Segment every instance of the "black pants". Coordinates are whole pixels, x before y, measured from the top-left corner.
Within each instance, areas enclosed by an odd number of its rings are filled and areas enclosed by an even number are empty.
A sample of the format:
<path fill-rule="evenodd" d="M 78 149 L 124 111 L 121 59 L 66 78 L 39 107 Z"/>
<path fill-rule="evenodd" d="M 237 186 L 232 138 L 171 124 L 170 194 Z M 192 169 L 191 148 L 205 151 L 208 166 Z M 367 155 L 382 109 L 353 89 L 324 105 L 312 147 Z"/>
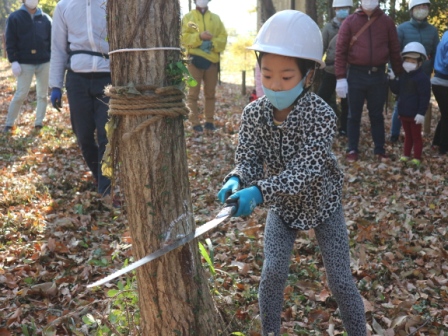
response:
<path fill-rule="evenodd" d="M 341 108 L 340 115 L 337 111 L 336 101 L 335 101 L 334 97 L 336 85 L 336 75 L 332 74 L 325 71 L 322 71 L 321 83 L 317 93 L 317 95 L 321 97 L 325 102 L 331 106 L 338 115 L 339 121 L 339 131 L 347 132 L 348 103 L 347 98 L 341 98 Z"/>
<path fill-rule="evenodd" d="M 432 85 L 432 90 L 435 98 L 438 104 L 441 115 L 441 117 L 437 125 L 433 141 L 433 145 L 439 146 L 439 152 L 442 154 L 446 154 L 448 151 L 448 87 L 439 85 Z"/>
<path fill-rule="evenodd" d="M 70 111 L 71 124 L 83 156 L 88 166 L 98 183 L 98 192 L 106 196 L 110 191 L 110 180 L 102 174 L 101 167 L 101 162 L 107 143 L 107 138 L 105 125 L 108 120 L 108 108 L 109 98 L 104 95 L 104 87 L 111 84 L 111 78 L 109 73 L 77 73 L 69 71 L 66 77 L 66 85 Z"/>

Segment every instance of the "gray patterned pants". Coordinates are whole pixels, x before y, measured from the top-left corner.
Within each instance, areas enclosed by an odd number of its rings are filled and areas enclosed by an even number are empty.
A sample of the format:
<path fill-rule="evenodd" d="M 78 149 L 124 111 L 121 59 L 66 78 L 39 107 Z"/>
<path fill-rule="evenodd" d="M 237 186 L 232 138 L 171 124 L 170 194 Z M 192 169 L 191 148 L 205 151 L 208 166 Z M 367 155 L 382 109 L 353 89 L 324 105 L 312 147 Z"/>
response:
<path fill-rule="evenodd" d="M 366 323 L 363 302 L 351 274 L 350 265 L 348 240 L 342 206 L 333 215 L 314 229 L 322 255 L 329 285 L 333 295 L 337 302 L 339 307 L 344 326 L 349 336 L 366 336 Z M 269 211 L 266 223 L 264 242 L 264 261 L 259 289 L 259 304 L 264 336 L 271 335 L 280 336 L 281 315 L 284 289 L 288 275 L 291 254 L 297 234 L 297 230 L 287 227 L 277 215 Z"/>

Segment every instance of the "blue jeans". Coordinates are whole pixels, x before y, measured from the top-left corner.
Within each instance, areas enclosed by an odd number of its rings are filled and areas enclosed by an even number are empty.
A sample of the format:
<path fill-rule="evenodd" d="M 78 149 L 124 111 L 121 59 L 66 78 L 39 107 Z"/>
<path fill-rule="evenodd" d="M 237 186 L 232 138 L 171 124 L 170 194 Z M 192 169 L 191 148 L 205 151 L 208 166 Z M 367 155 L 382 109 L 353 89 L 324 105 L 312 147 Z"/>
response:
<path fill-rule="evenodd" d="M 35 126 L 42 125 L 46 113 L 48 90 L 50 62 L 46 63 L 38 64 L 20 64 L 22 71 L 17 80 L 17 88 L 13 98 L 9 106 L 6 125 L 12 127 L 20 113 L 20 109 L 29 92 L 34 74 L 36 77 L 36 95 L 37 101 Z"/>
<path fill-rule="evenodd" d="M 106 133 L 105 126 L 108 120 L 108 108 L 109 98 L 104 95 L 104 87 L 111 84 L 111 78 L 109 73 L 75 73 L 68 70 L 66 78 L 67 97 L 69 102 L 71 123 L 83 156 L 88 166 L 98 183 L 98 192 L 103 195 L 110 194 L 110 180 L 102 174 L 101 163 L 104 152 L 108 141 Z M 95 138 L 95 131 L 97 140 Z"/>
<path fill-rule="evenodd" d="M 394 109 L 392 117 L 391 131 L 390 134 L 392 136 L 399 137 L 400 133 L 401 126 L 401 122 L 398 115 L 397 102 L 395 102 L 394 107 Z"/>
<path fill-rule="evenodd" d="M 383 71 L 369 72 L 365 70 L 361 70 L 351 66 L 349 70 L 347 78 L 348 86 L 348 94 L 349 110 L 347 134 L 348 138 L 348 151 L 353 151 L 358 152 L 358 147 L 360 135 L 360 127 L 363 108 L 365 99 L 367 102 L 367 106 L 371 127 L 371 133 L 374 144 L 374 154 L 384 154 L 385 134 L 383 111 L 386 100 L 388 86 L 386 73 Z"/>

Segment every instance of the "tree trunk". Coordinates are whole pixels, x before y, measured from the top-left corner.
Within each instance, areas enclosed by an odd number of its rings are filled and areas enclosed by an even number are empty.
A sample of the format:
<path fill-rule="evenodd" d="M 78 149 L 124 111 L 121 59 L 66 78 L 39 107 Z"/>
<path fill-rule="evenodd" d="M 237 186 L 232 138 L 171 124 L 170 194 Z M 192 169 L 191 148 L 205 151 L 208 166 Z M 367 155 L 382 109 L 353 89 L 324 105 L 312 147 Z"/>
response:
<path fill-rule="evenodd" d="M 261 0 L 261 25 L 266 21 L 273 15 L 276 13 L 276 9 L 275 8 L 272 0 Z"/>
<path fill-rule="evenodd" d="M 155 116 L 141 115 L 113 116 L 116 127 L 113 137 L 119 165 L 119 184 L 124 194 L 133 246 L 134 259 L 139 259 L 163 246 L 165 241 L 192 232 L 195 228 L 189 187 L 183 117 L 165 117 L 124 140 L 122 136 Z M 137 269 L 137 277 L 142 335 L 219 335 L 222 328 L 222 320 L 215 307 L 202 266 L 196 240 L 152 262 Z M 108 0 L 107 9 L 110 50 L 131 48 L 180 47 L 180 1 L 152 0 Z M 167 76 L 167 66 L 181 59 L 180 51 L 167 50 L 129 51 L 111 54 L 112 84 L 114 88 L 131 85 L 151 85 L 162 87 L 171 85 Z M 144 91 L 142 96 L 155 96 L 154 89 Z"/>
<path fill-rule="evenodd" d="M 316 23 L 318 22 L 317 17 L 317 10 L 316 1 L 314 0 L 306 0 L 306 14 L 310 16 Z"/>
<path fill-rule="evenodd" d="M 389 16 L 395 21 L 396 19 L 396 0 L 390 0 L 389 12 Z"/>

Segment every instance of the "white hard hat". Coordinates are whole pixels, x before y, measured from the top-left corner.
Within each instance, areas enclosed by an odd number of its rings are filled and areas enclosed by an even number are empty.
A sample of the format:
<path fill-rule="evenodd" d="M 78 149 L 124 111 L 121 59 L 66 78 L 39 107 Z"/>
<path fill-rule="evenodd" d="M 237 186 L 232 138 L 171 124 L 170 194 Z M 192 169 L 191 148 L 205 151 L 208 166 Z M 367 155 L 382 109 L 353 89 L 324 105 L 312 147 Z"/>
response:
<path fill-rule="evenodd" d="M 322 61 L 323 49 L 322 35 L 318 26 L 308 15 L 296 10 L 284 10 L 276 13 L 267 20 L 260 29 L 253 45 L 247 48 L 253 50 L 261 52 L 311 60 L 319 63 L 321 69 L 325 67 L 325 63 Z"/>
<path fill-rule="evenodd" d="M 401 53 L 402 57 L 407 56 L 405 57 L 417 58 L 422 57 L 424 61 L 425 60 L 427 59 L 426 51 L 424 46 L 421 43 L 417 42 L 411 42 L 407 44 L 406 44 Z"/>
<path fill-rule="evenodd" d="M 409 6 L 409 10 L 410 10 L 414 7 L 418 5 L 425 4 L 429 4 L 430 6 L 430 1 L 428 0 L 410 0 L 408 6 Z"/>
<path fill-rule="evenodd" d="M 353 7 L 353 1 L 351 0 L 333 0 L 332 8 L 343 7 Z"/>

